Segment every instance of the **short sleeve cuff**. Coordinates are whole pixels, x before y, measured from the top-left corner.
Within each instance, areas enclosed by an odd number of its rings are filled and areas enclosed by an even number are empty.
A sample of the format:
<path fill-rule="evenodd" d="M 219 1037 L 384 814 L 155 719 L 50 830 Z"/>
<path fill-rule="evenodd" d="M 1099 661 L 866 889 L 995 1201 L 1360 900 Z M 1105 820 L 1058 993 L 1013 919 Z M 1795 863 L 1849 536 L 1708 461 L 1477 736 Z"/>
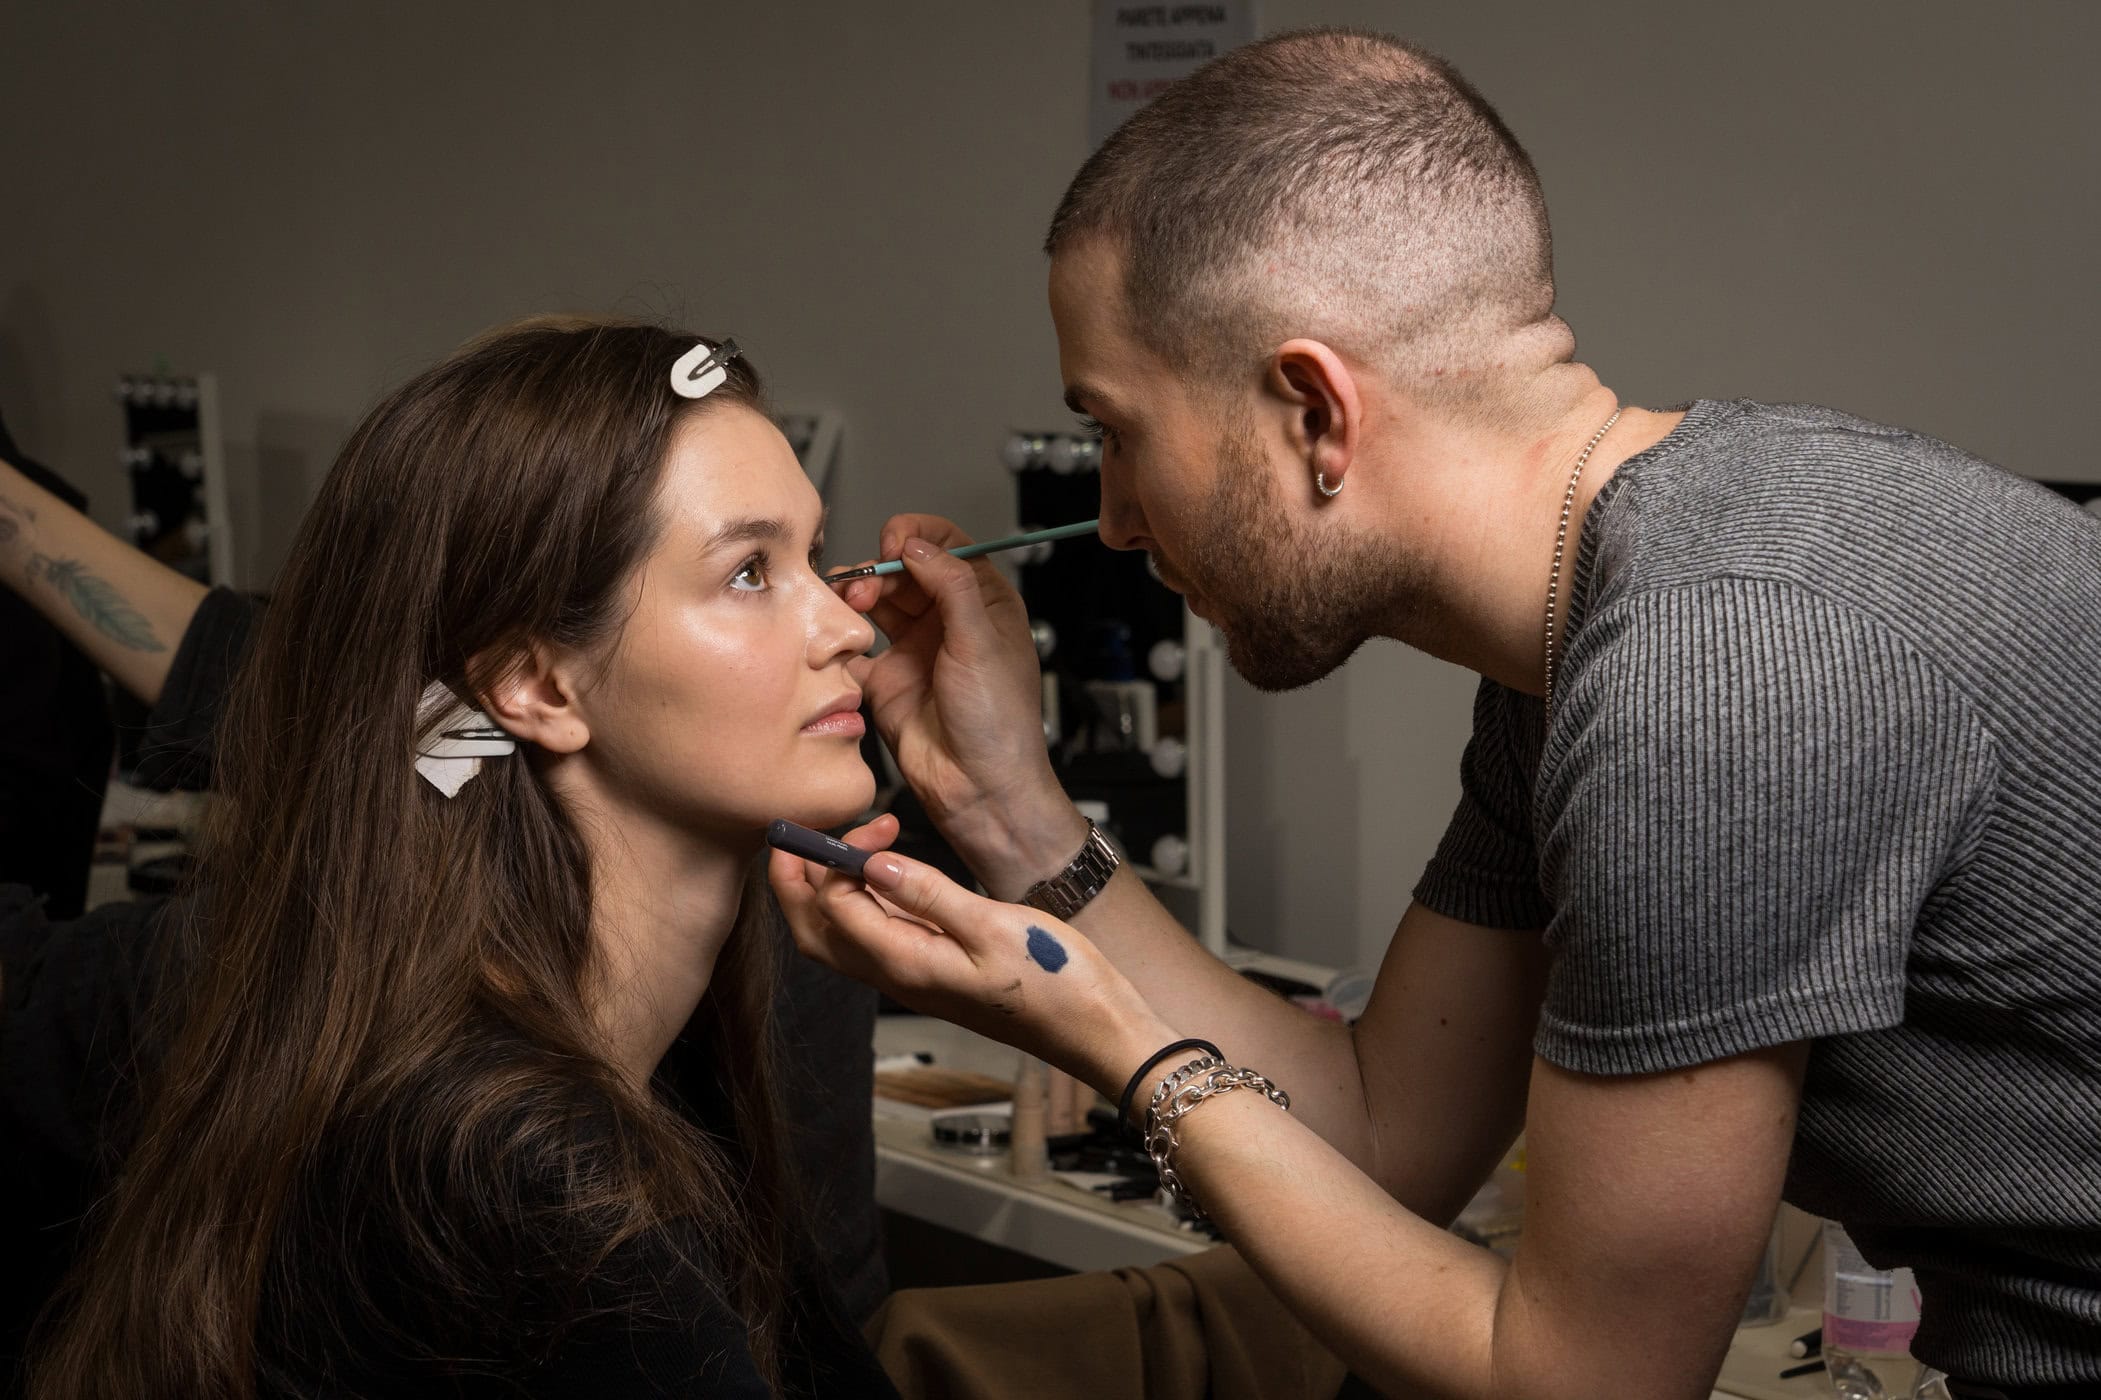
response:
<path fill-rule="evenodd" d="M 1414 901 L 1438 914 L 1468 924 L 1497 929 L 1543 929 L 1549 922 L 1553 912 L 1535 881 L 1460 867 L 1460 863 L 1439 856 L 1431 861 L 1413 892 Z"/>
<path fill-rule="evenodd" d="M 1574 1023 L 1544 1008 L 1533 1045 L 1539 1057 L 1565 1070 L 1598 1075 L 1626 1075 L 1665 1072 L 1712 1062 L 1782 1044 L 1896 1027 L 1904 1020 L 1904 986 L 1892 981 L 1849 987 L 1838 993 L 1828 989 L 1796 988 L 1669 1021 L 1634 1026 L 1608 1026 Z"/>

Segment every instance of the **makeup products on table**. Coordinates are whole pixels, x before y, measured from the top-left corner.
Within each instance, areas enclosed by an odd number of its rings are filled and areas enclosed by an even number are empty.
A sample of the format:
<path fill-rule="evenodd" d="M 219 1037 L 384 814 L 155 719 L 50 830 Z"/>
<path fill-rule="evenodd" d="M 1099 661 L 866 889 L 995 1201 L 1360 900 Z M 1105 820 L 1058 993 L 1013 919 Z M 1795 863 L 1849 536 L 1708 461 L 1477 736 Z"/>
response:
<path fill-rule="evenodd" d="M 1048 1114 L 1049 1072 L 1046 1062 L 1023 1051 L 1014 1087 L 1011 1127 L 1011 1169 L 1014 1176 L 1026 1180 L 1040 1179 L 1048 1174 L 1047 1118 Z"/>
<path fill-rule="evenodd" d="M 934 1142 L 939 1146 L 973 1156 L 991 1157 L 1005 1153 L 1010 1146 L 1011 1120 L 1008 1114 L 971 1112 L 936 1114 L 931 1120 L 930 1131 Z"/>
<path fill-rule="evenodd" d="M 1049 1070 L 1046 1127 L 1048 1139 L 1057 1140 L 1088 1131 L 1087 1112 L 1097 1100 L 1094 1090 L 1079 1079 L 1053 1067 Z"/>
<path fill-rule="evenodd" d="M 948 551 L 954 557 L 965 560 L 1013 549 L 1097 534 L 1098 518 L 1061 526 L 1037 530 L 980 543 L 957 547 Z M 873 576 L 885 576 L 901 572 L 904 566 L 900 560 L 890 560 L 826 575 L 826 582 L 835 584 Z"/>

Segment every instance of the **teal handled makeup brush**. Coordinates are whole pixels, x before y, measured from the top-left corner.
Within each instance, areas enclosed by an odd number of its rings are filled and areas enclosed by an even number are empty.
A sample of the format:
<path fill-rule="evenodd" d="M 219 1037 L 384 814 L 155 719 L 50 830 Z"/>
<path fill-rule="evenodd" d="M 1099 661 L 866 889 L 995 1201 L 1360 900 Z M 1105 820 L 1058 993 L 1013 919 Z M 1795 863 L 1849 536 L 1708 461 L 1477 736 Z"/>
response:
<path fill-rule="evenodd" d="M 954 557 L 966 560 L 1031 544 L 1097 534 L 1099 522 L 1095 519 L 954 548 L 948 551 Z M 891 560 L 829 574 L 825 579 L 826 583 L 838 584 L 865 577 L 890 575 L 901 572 L 904 566 L 900 560 Z"/>

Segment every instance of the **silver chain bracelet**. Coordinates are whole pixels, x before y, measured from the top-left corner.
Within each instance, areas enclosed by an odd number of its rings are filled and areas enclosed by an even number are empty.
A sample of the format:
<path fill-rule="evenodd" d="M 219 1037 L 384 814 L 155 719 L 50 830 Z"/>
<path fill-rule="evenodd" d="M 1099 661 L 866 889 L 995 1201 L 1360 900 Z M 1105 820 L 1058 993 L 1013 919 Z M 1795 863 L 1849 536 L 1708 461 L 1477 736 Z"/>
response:
<path fill-rule="evenodd" d="M 1161 1081 L 1152 1095 L 1146 1118 L 1145 1146 L 1162 1188 L 1200 1220 L 1208 1218 L 1174 1168 L 1174 1155 L 1179 1145 L 1174 1125 L 1208 1098 L 1237 1089 L 1254 1089 L 1279 1107 L 1289 1112 L 1290 1096 L 1256 1071 L 1233 1067 L 1208 1054 L 1192 1060 Z"/>

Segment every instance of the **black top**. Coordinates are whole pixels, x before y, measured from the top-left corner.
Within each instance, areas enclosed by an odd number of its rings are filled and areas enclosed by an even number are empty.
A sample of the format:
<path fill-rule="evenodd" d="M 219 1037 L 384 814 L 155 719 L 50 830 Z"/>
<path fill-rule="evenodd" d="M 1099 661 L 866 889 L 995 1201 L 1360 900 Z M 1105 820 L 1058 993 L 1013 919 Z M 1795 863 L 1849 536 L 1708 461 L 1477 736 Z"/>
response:
<path fill-rule="evenodd" d="M 597 1176 L 618 1149 L 619 1124 L 609 1106 L 585 1086 L 571 1086 L 473 1134 L 474 1176 L 463 1180 L 439 1154 L 407 1167 L 366 1143 L 324 1144 L 293 1216 L 282 1229 L 258 1327 L 258 1372 L 264 1396 L 768 1396 L 701 1229 L 680 1221 L 630 1239 L 602 1260 L 579 1254 L 573 1229 L 581 1190 L 568 1183 Z M 792 1260 L 782 1359 L 784 1393 L 797 1398 L 895 1395 L 824 1273 L 805 1253 Z M 703 1125 L 726 1121 L 728 1109 L 703 1050 L 682 1036 L 657 1072 L 657 1091 Z M 514 1065 L 533 1048 L 498 1034 L 456 1050 L 453 1071 L 473 1072 L 484 1051 L 491 1067 Z M 483 1149 L 518 1138 L 528 1116 L 562 1129 L 528 1149 L 531 1158 Z M 401 1244 L 399 1220 L 422 1223 L 425 1254 L 412 1259 Z M 735 1177 L 742 1165 L 736 1145 L 717 1137 Z M 428 1265 L 431 1249 L 444 1252 L 443 1277 Z M 408 1087 L 395 1102 L 429 1097 Z"/>
<path fill-rule="evenodd" d="M 259 1371 L 259 1393 L 266 1397 L 540 1397 L 544 1400 L 625 1400 L 649 1397 L 770 1400 L 771 1395 L 752 1363 L 742 1322 L 721 1299 L 715 1279 L 699 1265 L 698 1239 L 690 1231 L 642 1236 L 617 1250 L 593 1277 L 573 1285 L 538 1275 L 513 1276 L 499 1296 L 514 1309 L 506 1316 L 479 1309 L 463 1315 L 456 1299 L 396 1290 L 384 1297 L 385 1319 L 363 1318 L 339 1333 L 303 1328 L 298 1353 L 277 1347 Z M 839 1397 L 897 1397 L 897 1392 L 828 1290 L 807 1277 L 791 1296 L 790 1340 L 783 1363 L 783 1393 L 798 1400 L 835 1400 Z M 546 1319 L 573 1315 L 580 1320 L 558 1329 Z M 516 1254 L 516 1240 L 491 1253 Z"/>
<path fill-rule="evenodd" d="M 6 974 L 0 1028 L 0 1165 L 0 1367 L 0 1386 L 15 1391 L 26 1330 L 71 1262 L 81 1217 L 122 1155 L 141 1074 L 154 1049 L 138 1033 L 162 972 L 163 933 L 184 916 L 180 900 L 114 904 L 56 923 L 24 886 L 0 884 L 0 967 Z M 874 993 L 792 953 L 784 941 L 780 1017 L 784 1079 L 793 1109 L 790 1144 L 817 1246 L 798 1290 L 799 1336 L 789 1365 L 813 1375 L 848 1371 L 857 1356 L 872 1372 L 830 1394 L 888 1393 L 848 1320 L 867 1317 L 887 1292 L 873 1192 L 874 1160 L 870 1115 Z M 572 1344 L 530 1380 L 534 1393 L 558 1393 L 568 1367 L 597 1394 L 641 1393 L 696 1357 L 724 1367 L 710 1392 L 739 1396 L 738 1375 L 757 1385 L 742 1354 L 742 1327 L 725 1308 L 703 1309 L 704 1274 L 666 1272 L 662 1287 L 682 1311 L 689 1339 L 611 1319 L 572 1334 Z M 242 655 L 260 604 L 223 589 L 207 596 L 184 637 L 141 746 L 141 776 L 163 785 L 206 787 L 211 764 L 210 736 L 231 671 Z M 622 1261 L 639 1270 L 684 1254 L 677 1239 L 638 1241 Z M 634 1362 L 631 1390 L 619 1390 L 600 1353 Z"/>
<path fill-rule="evenodd" d="M 331 1253 L 324 1267 L 340 1307 L 356 1324 L 341 1332 L 290 1331 L 265 1317 L 261 1337 L 266 1395 L 766 1396 L 746 1349 L 743 1322 L 724 1301 L 696 1231 L 677 1228 L 631 1241 L 585 1279 L 535 1275 L 533 1265 L 546 1257 L 529 1230 L 470 1227 L 464 1247 L 486 1261 L 485 1275 L 503 1286 L 479 1301 L 425 1290 L 398 1270 L 396 1250 Z M 67 925 L 48 925 L 21 886 L 0 887 L 0 957 L 7 967 L 7 1015 L 0 1027 L 0 1139 L 13 1145 L 0 1156 L 0 1258 L 7 1366 L 18 1368 L 27 1327 L 71 1262 L 79 1221 L 129 1136 L 137 1078 L 127 1055 L 150 993 L 161 929 L 180 911 L 139 904 L 107 906 Z M 795 1268 L 783 1378 L 792 1396 L 882 1396 L 895 1394 L 860 1337 L 830 1264 L 812 1247 Z M 363 1208 L 353 1189 L 318 1210 L 344 1223 L 346 1239 Z M 552 1212 L 562 1203 L 543 1183 L 528 1204 Z M 636 1282 L 646 1283 L 650 1308 L 630 1307 Z M 571 1316 L 583 1320 L 558 1332 L 547 1319 Z M 807 1173 L 812 1162 L 806 1142 L 797 1156 Z"/>
<path fill-rule="evenodd" d="M 113 749 L 112 728 L 102 680 L 94 665 L 33 607 L 11 591 L 0 587 L 0 658 L 5 658 L 6 683 L 0 686 L 0 884 L 24 883 L 46 897 L 52 918 L 76 917 L 84 907 L 88 871 Z M 0 458 L 76 509 L 85 509 L 85 496 L 21 453 L 0 420 Z M 0 512 L 0 535 L 17 527 Z"/>

